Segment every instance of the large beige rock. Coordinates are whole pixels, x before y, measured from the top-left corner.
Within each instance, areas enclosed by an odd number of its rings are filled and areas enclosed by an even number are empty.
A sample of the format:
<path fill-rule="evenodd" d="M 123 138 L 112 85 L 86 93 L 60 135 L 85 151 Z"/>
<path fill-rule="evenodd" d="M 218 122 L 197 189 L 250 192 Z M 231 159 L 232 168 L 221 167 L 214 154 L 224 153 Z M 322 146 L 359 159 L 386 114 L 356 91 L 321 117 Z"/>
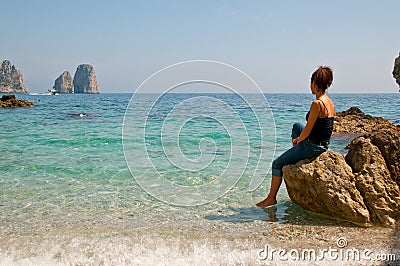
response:
<path fill-rule="evenodd" d="M 378 147 L 383 157 L 390 172 L 391 177 L 397 184 L 400 188 L 400 136 L 388 130 L 384 130 L 376 133 L 367 135 L 371 140 L 372 144 Z"/>
<path fill-rule="evenodd" d="M 393 157 L 388 154 L 389 149 L 394 156 L 399 156 L 400 138 L 388 130 L 376 133 L 357 137 L 348 145 L 349 151 L 345 158 L 341 154 L 330 151 L 325 152 L 316 158 L 303 160 L 293 165 L 288 165 L 283 168 L 283 175 L 290 198 L 304 209 L 357 223 L 369 223 L 387 225 L 393 224 L 400 219 L 400 191 L 397 182 L 399 167 L 398 157 Z"/>
<path fill-rule="evenodd" d="M 68 71 L 64 71 L 55 81 L 54 84 L 53 89 L 57 90 L 60 93 L 74 93 L 74 86 L 72 81 L 72 77 Z"/>
<path fill-rule="evenodd" d="M 361 224 L 365 224 L 370 222 L 370 215 L 365 205 L 360 193 L 356 188 L 354 176 L 350 167 L 346 162 L 344 156 L 338 153 L 328 150 L 313 160 L 310 159 L 304 160 L 292 165 L 283 166 L 283 175 L 290 198 L 304 209 Z"/>
<path fill-rule="evenodd" d="M 352 167 L 356 182 L 356 187 L 360 192 L 369 211 L 371 216 L 371 221 L 378 224 L 394 224 L 397 219 L 400 218 L 400 197 L 399 188 L 389 170 L 386 162 L 379 147 L 373 144 L 373 139 L 379 139 L 376 134 L 371 136 L 363 136 L 356 138 L 348 145 L 349 151 L 346 157 L 347 163 Z M 381 132 L 379 136 L 385 136 Z M 392 133 L 387 132 L 388 136 Z"/>
<path fill-rule="evenodd" d="M 78 66 L 74 76 L 73 82 L 74 88 L 74 93 L 99 93 L 98 86 L 96 78 L 96 75 L 93 66 L 88 64 L 82 64 Z"/>
<path fill-rule="evenodd" d="M 1 62 L 0 71 L 0 92 L 13 93 L 29 93 L 29 91 L 25 84 L 24 85 L 23 75 L 21 71 L 17 70 L 15 66 L 11 64 L 9 60 L 5 60 Z"/>

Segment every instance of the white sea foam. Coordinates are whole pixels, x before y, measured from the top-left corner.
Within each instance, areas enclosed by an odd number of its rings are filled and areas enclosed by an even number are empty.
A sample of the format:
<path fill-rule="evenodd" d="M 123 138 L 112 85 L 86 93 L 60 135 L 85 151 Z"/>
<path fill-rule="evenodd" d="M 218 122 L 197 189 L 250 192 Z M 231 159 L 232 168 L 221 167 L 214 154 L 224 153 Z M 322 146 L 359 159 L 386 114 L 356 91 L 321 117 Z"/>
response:
<path fill-rule="evenodd" d="M 148 236 L 122 237 L 118 236 L 86 237 L 81 236 L 75 237 L 58 236 L 48 237 L 35 242 L 36 238 L 15 238 L 9 241 L 15 244 L 6 250 L 1 250 L 0 265 L 172 265 L 176 266 L 185 265 L 322 265 L 347 265 L 353 263 L 357 265 L 370 265 L 371 261 L 325 260 L 283 260 L 278 258 L 277 252 L 273 260 L 269 257 L 266 261 L 259 258 L 262 247 L 256 241 L 239 239 L 231 240 L 224 239 L 214 240 L 192 240 L 176 238 L 165 238 L 146 235 Z M 270 245 L 271 249 L 280 249 Z"/>
<path fill-rule="evenodd" d="M 257 249 L 245 248 L 246 245 L 239 245 L 244 248 L 238 248 L 232 243 L 226 240 L 213 243 L 207 240 L 201 240 L 191 241 L 174 238 L 165 239 L 153 237 L 132 238 L 126 237 L 95 238 L 77 237 L 71 239 L 65 238 L 57 238 L 47 239 L 33 245 L 9 250 L 4 254 L 0 256 L 0 265 L 250 265 L 261 264 L 257 257 Z"/>

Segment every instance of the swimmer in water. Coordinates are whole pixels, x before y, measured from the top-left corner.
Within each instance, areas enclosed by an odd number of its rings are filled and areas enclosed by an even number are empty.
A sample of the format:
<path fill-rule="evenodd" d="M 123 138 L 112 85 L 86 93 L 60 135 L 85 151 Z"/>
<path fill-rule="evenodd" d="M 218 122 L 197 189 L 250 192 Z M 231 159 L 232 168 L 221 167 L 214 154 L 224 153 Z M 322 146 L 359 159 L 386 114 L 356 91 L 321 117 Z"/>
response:
<path fill-rule="evenodd" d="M 87 114 L 83 113 L 77 113 L 75 114 L 69 114 L 72 116 L 86 117 L 87 117 Z"/>

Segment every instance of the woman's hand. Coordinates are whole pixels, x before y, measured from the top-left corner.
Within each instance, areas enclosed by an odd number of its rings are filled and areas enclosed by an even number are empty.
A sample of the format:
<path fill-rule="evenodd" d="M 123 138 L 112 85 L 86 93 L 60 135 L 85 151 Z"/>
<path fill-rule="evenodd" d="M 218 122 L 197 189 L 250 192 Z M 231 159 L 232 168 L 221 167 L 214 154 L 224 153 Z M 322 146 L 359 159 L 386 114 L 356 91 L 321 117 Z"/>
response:
<path fill-rule="evenodd" d="M 296 139 L 292 139 L 292 143 L 294 147 L 295 146 L 298 144 L 298 138 L 294 138 Z"/>

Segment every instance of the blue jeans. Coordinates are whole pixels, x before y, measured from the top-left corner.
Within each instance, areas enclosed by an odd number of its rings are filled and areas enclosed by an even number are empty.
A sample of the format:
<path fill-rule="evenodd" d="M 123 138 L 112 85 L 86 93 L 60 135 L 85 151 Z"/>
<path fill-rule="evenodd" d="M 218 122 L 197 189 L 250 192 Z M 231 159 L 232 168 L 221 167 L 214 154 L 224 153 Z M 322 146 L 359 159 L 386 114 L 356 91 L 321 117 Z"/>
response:
<path fill-rule="evenodd" d="M 282 170 L 283 166 L 296 163 L 301 160 L 304 159 L 318 156 L 319 155 L 327 150 L 327 148 L 323 146 L 319 146 L 318 144 L 312 143 L 307 139 L 301 142 L 297 145 L 291 148 L 282 154 L 277 158 L 273 161 L 272 168 L 272 175 L 282 177 Z M 294 123 L 292 130 L 292 138 L 298 138 L 304 127 L 301 123 Z"/>

